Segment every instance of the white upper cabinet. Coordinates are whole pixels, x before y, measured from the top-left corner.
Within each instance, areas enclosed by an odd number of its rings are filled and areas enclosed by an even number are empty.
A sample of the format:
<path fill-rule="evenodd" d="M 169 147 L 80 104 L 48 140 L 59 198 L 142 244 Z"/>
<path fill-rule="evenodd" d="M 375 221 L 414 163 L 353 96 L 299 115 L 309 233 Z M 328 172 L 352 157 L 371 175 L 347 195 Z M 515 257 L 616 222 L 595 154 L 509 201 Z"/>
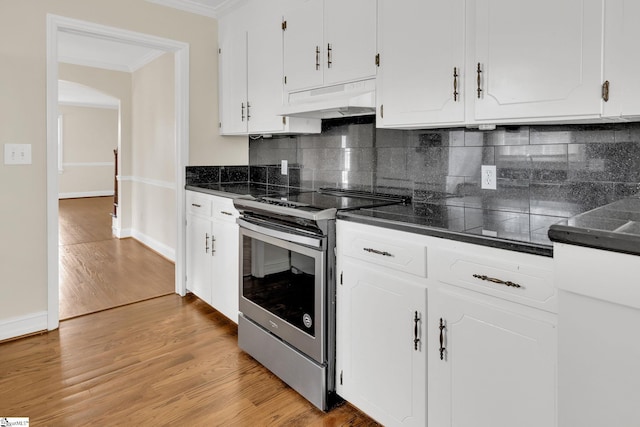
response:
<path fill-rule="evenodd" d="M 376 70 L 375 60 L 376 50 L 376 0 L 350 0 L 346 2 L 337 0 L 308 0 L 295 2 L 285 13 L 286 28 L 284 32 L 284 61 L 285 91 L 290 92 L 356 80 L 375 76 Z"/>
<path fill-rule="evenodd" d="M 542 0 L 533 2 L 529 0 L 479 0 L 469 3 L 469 60 L 467 66 L 467 90 L 468 122 L 472 120 L 490 122 L 559 120 L 563 118 L 598 118 L 601 112 L 600 92 L 601 88 L 602 24 L 602 0 Z"/>
<path fill-rule="evenodd" d="M 636 0 L 605 0 L 604 75 L 605 84 L 609 88 L 603 88 L 603 98 L 608 98 L 603 104 L 603 115 L 607 117 L 640 117 L 640 77 L 640 52 L 637 48 L 637 42 L 640 38 L 640 3 Z"/>
<path fill-rule="evenodd" d="M 292 91 L 305 88 L 321 86 L 323 82 L 324 51 L 323 46 L 323 0 L 304 0 L 285 13 L 286 27 L 284 31 L 284 74 L 286 78 L 285 87 L 287 91 Z"/>
<path fill-rule="evenodd" d="M 219 105 L 220 113 L 220 133 L 230 135 L 247 133 L 247 32 L 242 30 L 230 30 L 221 41 L 219 53 L 219 63 L 220 101 Z"/>
<path fill-rule="evenodd" d="M 278 16 L 273 19 L 264 19 L 248 30 L 248 42 L 247 59 L 248 69 L 247 73 L 248 79 L 247 99 L 249 111 L 248 127 L 249 133 L 268 132 L 276 132 L 284 130 L 283 118 L 277 115 L 282 108 L 283 92 L 282 51 L 282 39 L 281 20 Z"/>
<path fill-rule="evenodd" d="M 263 2 L 253 1 L 221 20 L 220 29 L 220 78 L 219 82 L 220 98 L 220 134 L 239 135 L 266 133 L 320 133 L 320 120 L 296 118 L 284 118 L 279 115 L 283 106 L 283 43 L 282 16 L 276 2 Z"/>
<path fill-rule="evenodd" d="M 376 0 L 325 0 L 324 20 L 325 69 L 324 76 L 324 84 L 329 85 L 369 77 L 374 77 L 376 73 L 376 65 L 375 61 L 376 51 L 377 9 Z"/>
<path fill-rule="evenodd" d="M 377 127 L 412 126 L 439 126 L 447 124 L 461 124 L 464 120 L 464 105 L 463 78 L 469 71 L 464 69 L 464 39 L 465 29 L 464 0 L 437 1 L 411 0 L 401 1 L 379 0 L 379 37 L 380 67 L 377 78 L 378 117 Z"/>

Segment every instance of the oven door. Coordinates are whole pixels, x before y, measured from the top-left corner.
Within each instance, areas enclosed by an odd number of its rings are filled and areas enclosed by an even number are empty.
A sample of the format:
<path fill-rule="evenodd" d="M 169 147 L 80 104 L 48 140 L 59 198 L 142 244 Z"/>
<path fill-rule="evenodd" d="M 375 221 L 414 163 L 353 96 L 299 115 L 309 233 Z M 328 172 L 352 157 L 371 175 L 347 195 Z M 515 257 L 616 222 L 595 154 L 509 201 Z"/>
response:
<path fill-rule="evenodd" d="M 272 229 L 239 219 L 240 229 L 241 273 L 239 303 L 239 310 L 246 317 L 321 364 L 326 362 L 325 335 L 325 301 L 326 287 L 325 275 L 326 257 L 324 237 L 310 236 L 300 236 L 294 233 L 287 233 L 281 229 Z"/>

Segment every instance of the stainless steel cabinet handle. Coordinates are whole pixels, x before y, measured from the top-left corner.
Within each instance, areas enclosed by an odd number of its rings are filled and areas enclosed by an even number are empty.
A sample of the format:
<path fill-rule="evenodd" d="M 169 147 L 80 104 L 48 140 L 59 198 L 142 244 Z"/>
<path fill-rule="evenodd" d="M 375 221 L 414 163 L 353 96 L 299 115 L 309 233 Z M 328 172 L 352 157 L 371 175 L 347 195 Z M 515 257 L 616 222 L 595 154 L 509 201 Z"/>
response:
<path fill-rule="evenodd" d="M 247 102 L 247 112 L 246 117 L 248 122 L 249 121 L 251 116 L 250 115 L 250 105 L 248 101 Z"/>
<path fill-rule="evenodd" d="M 481 65 L 478 61 L 477 68 L 477 98 L 480 99 L 481 97 L 482 90 L 481 85 L 482 81 L 481 80 L 481 74 L 482 72 Z"/>
<path fill-rule="evenodd" d="M 484 281 L 488 281 L 494 283 L 516 288 L 521 288 L 522 286 L 516 283 L 509 281 L 505 281 L 497 278 L 493 278 L 485 275 L 473 274 L 473 277 Z"/>
<path fill-rule="evenodd" d="M 220 213 L 228 216 L 233 216 L 233 214 L 229 212 L 224 211 L 220 211 Z"/>
<path fill-rule="evenodd" d="M 330 68 L 332 67 L 332 47 L 330 43 L 328 43 L 327 46 L 327 67 Z"/>
<path fill-rule="evenodd" d="M 316 52 L 315 50 L 316 56 L 316 70 L 319 70 L 320 68 L 320 51 L 319 46 L 316 46 Z"/>
<path fill-rule="evenodd" d="M 388 252 L 384 251 L 377 250 L 372 248 L 363 248 L 363 250 L 367 252 L 389 257 L 394 257 L 394 255 Z"/>
<path fill-rule="evenodd" d="M 215 252 L 215 244 L 216 240 L 214 235 L 212 233 L 211 238 L 211 255 L 214 256 Z"/>
<path fill-rule="evenodd" d="M 417 311 L 415 311 L 414 318 L 414 350 L 418 351 L 418 345 L 420 341 L 420 339 L 418 333 L 418 324 L 421 319 L 420 318 Z"/>
<path fill-rule="evenodd" d="M 459 73 L 458 75 L 457 67 L 454 67 L 453 72 L 453 93 L 454 101 L 458 101 L 458 97 L 459 93 L 457 89 L 458 87 L 458 79 Z"/>
<path fill-rule="evenodd" d="M 241 121 L 244 122 L 245 117 L 244 108 L 245 110 L 244 102 L 242 102 L 241 105 Z"/>
<path fill-rule="evenodd" d="M 192 203 L 191 205 L 194 207 L 200 208 L 201 206 L 200 204 Z"/>
<path fill-rule="evenodd" d="M 608 80 L 604 82 L 602 86 L 602 98 L 604 102 L 608 102 L 609 98 L 609 89 L 610 83 Z"/>
<path fill-rule="evenodd" d="M 446 349 L 444 346 L 444 336 L 443 331 L 445 328 L 443 318 L 440 318 L 440 322 L 439 326 L 440 334 L 439 338 L 440 346 L 439 350 L 440 354 L 440 360 L 444 360 L 444 353 Z"/>
<path fill-rule="evenodd" d="M 208 253 L 209 251 L 209 237 L 208 233 L 205 233 L 205 253 Z"/>

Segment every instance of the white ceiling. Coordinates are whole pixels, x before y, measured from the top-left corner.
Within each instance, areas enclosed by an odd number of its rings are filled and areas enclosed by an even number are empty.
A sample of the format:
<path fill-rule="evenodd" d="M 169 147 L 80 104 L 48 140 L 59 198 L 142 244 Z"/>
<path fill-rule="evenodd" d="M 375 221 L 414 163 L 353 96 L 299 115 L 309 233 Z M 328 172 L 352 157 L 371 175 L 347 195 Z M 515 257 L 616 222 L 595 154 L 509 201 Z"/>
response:
<path fill-rule="evenodd" d="M 90 35 L 62 32 L 58 32 L 58 58 L 60 62 L 125 72 L 133 72 L 162 55 L 164 51 L 149 48 L 143 46 L 124 43 L 117 41 L 94 37 Z"/>
<path fill-rule="evenodd" d="M 95 36 L 88 34 L 60 31 L 58 35 L 58 62 L 124 72 L 133 72 L 162 55 L 163 51 L 139 45 L 125 43 Z M 215 18 L 240 4 L 245 0 L 146 0 L 149 2 L 188 12 Z M 98 93 L 84 90 L 80 87 L 76 87 L 71 90 L 69 85 L 61 84 L 59 88 L 60 94 L 59 101 L 69 104 L 82 104 L 100 106 L 113 106 L 113 100 L 106 100 Z"/>
<path fill-rule="evenodd" d="M 58 98 L 59 104 L 64 105 L 117 109 L 120 104 L 120 100 L 97 90 L 77 83 L 63 80 L 58 80 Z"/>

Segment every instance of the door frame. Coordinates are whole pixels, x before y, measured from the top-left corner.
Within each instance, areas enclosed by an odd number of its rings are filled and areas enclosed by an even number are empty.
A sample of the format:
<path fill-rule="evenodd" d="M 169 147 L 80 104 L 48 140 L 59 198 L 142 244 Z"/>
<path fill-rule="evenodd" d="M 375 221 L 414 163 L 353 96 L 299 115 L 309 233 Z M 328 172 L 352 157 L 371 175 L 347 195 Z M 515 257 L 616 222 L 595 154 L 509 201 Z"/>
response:
<path fill-rule="evenodd" d="M 175 81 L 175 157 L 176 210 L 177 228 L 175 259 L 175 292 L 183 297 L 186 293 L 185 271 L 185 233 L 184 226 L 186 218 L 185 207 L 185 168 L 188 162 L 189 144 L 189 44 L 178 41 L 52 14 L 47 14 L 46 108 L 47 112 L 47 170 L 46 174 L 47 186 L 47 284 L 48 296 L 47 327 L 49 331 L 59 327 L 59 233 L 58 180 L 58 147 L 57 143 L 58 129 L 58 35 L 60 31 L 73 32 L 148 47 L 174 53 Z"/>

